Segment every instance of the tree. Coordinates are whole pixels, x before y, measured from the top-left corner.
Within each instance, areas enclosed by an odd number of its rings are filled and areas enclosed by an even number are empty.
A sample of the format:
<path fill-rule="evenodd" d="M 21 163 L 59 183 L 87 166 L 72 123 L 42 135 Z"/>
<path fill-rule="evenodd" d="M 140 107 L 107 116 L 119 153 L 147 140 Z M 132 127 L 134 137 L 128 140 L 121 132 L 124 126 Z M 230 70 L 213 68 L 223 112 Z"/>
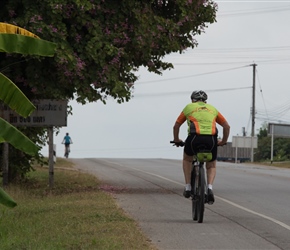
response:
<path fill-rule="evenodd" d="M 30 55 L 53 56 L 55 49 L 55 44 L 41 39 L 32 33 L 26 30 L 16 26 L 4 23 L 0 23 L 0 52 L 24 54 L 26 55 Z M 13 110 L 14 110 L 19 114 L 25 117 L 29 116 L 35 109 L 34 105 L 29 100 L 10 79 L 1 73 L 0 74 L 0 99 Z M 29 155 L 36 156 L 39 150 L 38 146 L 26 136 L 16 128 L 0 117 L 0 143 L 4 142 L 8 142 L 19 150 Z M 0 202 L 2 198 L 7 200 L 4 192 L 0 192 Z M 21 161 L 17 165 L 22 167 L 25 161 Z M 13 157 L 14 160 L 17 157 Z M 5 180 L 6 185 L 7 180 Z"/>
<path fill-rule="evenodd" d="M 197 44 L 196 36 L 203 33 L 208 24 L 215 22 L 217 6 L 212 0 L 160 0 L 70 0 L 0 0 L 0 16 L 2 21 L 22 27 L 47 40 L 57 44 L 56 52 L 53 58 L 30 57 L 21 55 L 0 54 L 0 69 L 8 77 L 24 92 L 29 99 L 74 99 L 83 104 L 87 102 L 101 101 L 105 103 L 108 96 L 115 98 L 120 103 L 130 100 L 137 78 L 136 71 L 142 66 L 146 67 L 149 71 L 161 75 L 162 71 L 173 68 L 173 64 L 164 61 L 164 56 L 174 52 L 181 53 L 189 48 L 195 48 Z M 43 135 L 43 130 L 38 133 Z"/>
<path fill-rule="evenodd" d="M 268 129 L 267 131 L 268 124 L 264 123 L 260 129 L 258 135 L 257 134 L 258 140 L 258 147 L 255 151 L 255 161 L 270 161 L 271 157 L 271 138 L 268 134 Z M 273 151 L 273 160 L 276 161 L 282 161 L 289 160 L 290 158 L 290 139 L 288 138 L 276 138 L 276 136 L 274 140 Z"/>
<path fill-rule="evenodd" d="M 165 55 L 175 52 L 182 52 L 189 48 L 193 48 L 197 46 L 196 36 L 202 33 L 209 23 L 214 23 L 217 6 L 212 0 L 150 0 L 146 1 L 140 0 L 125 1 L 105 0 L 2 0 L 0 4 L 0 16 L 3 21 L 13 23 L 29 30 L 47 40 L 57 43 L 57 52 L 53 60 L 36 58 L 10 57 L 6 58 L 13 66 L 13 70 L 6 68 L 7 73 L 29 97 L 72 99 L 76 97 L 77 101 L 83 103 L 101 100 L 104 104 L 108 95 L 114 98 L 120 103 L 131 99 L 132 87 L 137 79 L 136 72 L 140 66 L 144 66 L 151 72 L 162 74 L 162 71 L 173 67 L 172 63 L 162 61 Z M 37 63 L 40 59 L 44 63 Z"/>
<path fill-rule="evenodd" d="M 51 56 L 54 54 L 55 44 L 40 39 L 36 36 L 28 31 L 19 27 L 10 24 L 0 23 L 0 52 L 15 53 L 35 55 Z M 29 116 L 35 109 L 34 105 L 29 100 L 18 88 L 11 80 L 1 73 L 0 74 L 0 99 L 13 110 L 14 110 L 19 114 L 25 117 Z M 29 139 L 16 128 L 0 117 L 0 142 L 8 142 L 18 149 L 28 154 L 34 155 L 38 152 L 39 148 Z"/>
<path fill-rule="evenodd" d="M 263 126 L 259 129 L 259 133 L 257 134 L 258 140 L 258 146 L 256 150 L 255 148 L 255 153 L 254 158 L 255 156 L 255 161 L 269 161 L 271 156 L 271 138 L 268 136 L 267 125 L 266 123 L 262 125 Z"/>

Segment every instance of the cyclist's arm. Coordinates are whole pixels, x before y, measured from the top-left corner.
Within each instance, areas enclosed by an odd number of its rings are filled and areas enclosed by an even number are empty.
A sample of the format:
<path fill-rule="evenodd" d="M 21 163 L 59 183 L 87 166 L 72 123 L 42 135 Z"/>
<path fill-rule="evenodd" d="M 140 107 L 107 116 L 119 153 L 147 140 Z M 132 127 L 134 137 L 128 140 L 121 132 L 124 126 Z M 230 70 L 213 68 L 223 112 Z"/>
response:
<path fill-rule="evenodd" d="M 216 121 L 221 127 L 222 125 L 223 131 L 223 135 L 222 140 L 218 142 L 218 145 L 221 146 L 226 144 L 230 133 L 230 127 L 228 123 L 225 118 L 224 118 L 222 114 L 218 113 L 218 115 Z"/>
<path fill-rule="evenodd" d="M 179 133 L 181 125 L 186 121 L 186 118 L 183 112 L 181 112 L 181 113 L 177 119 L 175 123 L 173 128 L 173 132 L 174 142 L 178 142 L 183 141 L 179 139 Z"/>

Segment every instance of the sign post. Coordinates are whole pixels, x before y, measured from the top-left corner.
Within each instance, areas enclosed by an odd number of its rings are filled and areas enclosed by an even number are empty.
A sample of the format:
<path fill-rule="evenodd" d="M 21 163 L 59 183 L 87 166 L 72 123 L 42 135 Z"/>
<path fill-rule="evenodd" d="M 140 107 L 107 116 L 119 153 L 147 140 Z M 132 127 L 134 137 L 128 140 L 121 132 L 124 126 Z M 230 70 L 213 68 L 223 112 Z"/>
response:
<path fill-rule="evenodd" d="M 5 105 L 0 105 L 2 117 L 12 125 L 16 127 L 24 126 L 29 127 L 39 127 L 48 128 L 49 148 L 49 185 L 51 189 L 54 184 L 54 160 L 53 137 L 53 127 L 56 126 L 60 127 L 67 126 L 67 100 L 58 100 L 44 99 L 42 100 L 35 100 L 31 102 L 36 106 L 36 110 L 28 117 L 24 118 L 9 108 Z M 8 158 L 8 152 L 7 155 Z"/>
<path fill-rule="evenodd" d="M 233 136 L 232 139 L 232 147 L 235 147 L 236 149 L 235 163 L 237 163 L 237 154 L 238 148 L 249 148 L 254 149 L 252 148 L 257 148 L 257 137 L 235 136 Z M 252 160 L 253 162 L 253 157 Z"/>
<path fill-rule="evenodd" d="M 48 130 L 49 146 L 49 186 L 51 189 L 54 185 L 54 162 L 53 143 L 53 127 L 49 127 Z"/>
<path fill-rule="evenodd" d="M 271 137 L 271 165 L 273 162 L 273 153 L 274 137 L 279 137 L 290 138 L 290 124 L 285 124 L 273 123 L 269 123 L 268 126 L 268 135 L 272 136 Z"/>

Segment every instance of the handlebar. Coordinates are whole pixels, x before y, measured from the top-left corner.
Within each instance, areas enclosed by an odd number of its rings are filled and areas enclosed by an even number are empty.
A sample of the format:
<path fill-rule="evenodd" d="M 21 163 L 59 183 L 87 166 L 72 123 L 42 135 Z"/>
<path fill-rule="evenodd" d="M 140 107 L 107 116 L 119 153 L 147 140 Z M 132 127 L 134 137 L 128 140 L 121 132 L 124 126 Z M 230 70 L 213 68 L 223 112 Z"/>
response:
<path fill-rule="evenodd" d="M 185 142 L 181 141 L 182 142 L 178 142 L 170 141 L 171 144 L 175 144 L 172 146 L 178 146 L 182 147 L 185 146 Z M 227 143 L 221 146 L 221 147 L 227 144 Z M 217 145 L 218 147 L 221 145 Z"/>
<path fill-rule="evenodd" d="M 186 143 L 182 141 L 178 142 L 170 141 L 170 143 L 175 144 L 172 146 L 179 146 L 183 147 L 185 144 Z"/>

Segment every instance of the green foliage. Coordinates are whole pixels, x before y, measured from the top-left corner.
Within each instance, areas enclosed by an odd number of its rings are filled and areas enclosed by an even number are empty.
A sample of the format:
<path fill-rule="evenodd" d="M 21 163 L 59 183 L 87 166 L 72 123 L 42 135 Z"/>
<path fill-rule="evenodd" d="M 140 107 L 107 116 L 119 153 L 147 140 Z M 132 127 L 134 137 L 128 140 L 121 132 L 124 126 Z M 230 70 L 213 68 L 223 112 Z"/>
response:
<path fill-rule="evenodd" d="M 25 117 L 29 116 L 35 109 L 34 105 L 30 102 L 27 98 L 18 88 L 12 81 L 2 74 L 0 72 L 0 83 L 1 81 L 0 88 L 0 99 L 5 103 L 7 103 L 12 110 L 17 110 L 17 113 Z"/>
<path fill-rule="evenodd" d="M 15 53 L 25 54 L 29 55 L 48 56 L 52 57 L 54 54 L 56 45 L 52 43 L 38 38 L 30 37 L 22 35 L 14 34 L 1 34 L 0 32 L 0 43 L 1 45 L 0 52 Z"/>
<path fill-rule="evenodd" d="M 258 135 L 258 147 L 255 151 L 255 161 L 270 161 L 271 157 L 271 138 L 268 134 L 267 128 L 267 124 L 264 124 L 260 129 Z M 283 161 L 290 160 L 290 139 L 288 138 L 274 138 L 273 153 L 273 161 Z"/>
<path fill-rule="evenodd" d="M 137 79 L 135 72 L 141 66 L 147 67 L 149 71 L 159 74 L 164 70 L 174 67 L 171 63 L 163 61 L 164 56 L 173 52 L 182 52 L 189 48 L 197 46 L 196 36 L 202 33 L 209 23 L 215 22 L 215 15 L 218 7 L 212 0 L 190 0 L 162 1 L 158 0 L 144 1 L 137 0 L 133 1 L 97 0 L 28 0 L 24 1 L 16 0 L 2 0 L 0 4 L 0 15 L 3 21 L 16 24 L 29 30 L 44 39 L 57 43 L 57 52 L 53 60 L 42 58 L 43 63 L 38 63 L 39 58 L 27 61 L 23 64 L 16 64 L 9 73 L 10 77 L 21 86 L 29 86 L 29 90 L 35 97 L 71 99 L 76 95 L 77 101 L 82 103 L 100 100 L 104 102 L 109 95 L 119 102 L 127 101 L 131 98 L 132 86 Z M 15 63 L 20 58 L 15 56 L 7 58 L 11 63 Z"/>
<path fill-rule="evenodd" d="M 115 98 L 120 103 L 130 100 L 134 85 L 137 78 L 136 71 L 142 66 L 146 67 L 150 72 L 161 74 L 165 70 L 173 67 L 172 63 L 163 61 L 164 56 L 174 52 L 181 53 L 187 49 L 197 47 L 196 37 L 203 32 L 209 23 L 214 23 L 217 7 L 213 0 L 178 0 L 174 1 L 160 0 L 152 0 L 148 1 L 136 0 L 129 1 L 101 0 L 0 0 L 0 11 L 1 21 L 17 25 L 30 31 L 42 38 L 57 44 L 56 53 L 53 58 L 44 58 L 0 53 L 0 70 L 14 82 L 25 94 L 30 99 L 74 99 L 83 104 L 87 102 L 100 101 L 105 103 L 108 96 Z M 43 132 L 39 131 L 39 138 Z M 18 162 L 22 162 L 18 157 Z"/>
<path fill-rule="evenodd" d="M 17 204 L 1 187 L 0 189 L 0 204 L 1 204 L 8 207 L 12 208 L 16 206 Z"/>
<path fill-rule="evenodd" d="M 0 142 L 4 142 L 3 141 L 10 143 L 12 145 L 16 148 L 26 153 L 31 155 L 35 155 L 38 153 L 39 149 L 30 139 L 18 130 L 18 129 L 7 122 L 4 119 L 0 118 L 0 128 L 1 126 L 0 135 Z"/>
<path fill-rule="evenodd" d="M 20 27 L 0 22 L 0 52 L 15 53 L 29 55 L 52 56 L 54 55 L 56 44 L 40 39 L 32 33 Z M 17 150 L 11 152 L 18 154 L 16 155 L 10 156 L 10 170 L 9 175 L 11 180 L 18 175 L 23 175 L 26 171 L 22 171 L 22 166 L 31 167 L 27 164 L 31 157 L 31 156 L 25 157 L 24 153 L 35 156 L 39 158 L 38 154 L 39 148 L 31 140 L 16 128 L 0 117 L 0 143 L 7 142 L 14 146 Z M 11 80 L 1 73 L 0 74 L 0 99 L 13 110 L 25 117 L 29 116 L 35 108 L 34 106 L 25 95 Z M 15 160 L 18 160 L 17 164 L 17 168 L 11 168 Z M 20 157 L 16 156 L 20 155 Z"/>

